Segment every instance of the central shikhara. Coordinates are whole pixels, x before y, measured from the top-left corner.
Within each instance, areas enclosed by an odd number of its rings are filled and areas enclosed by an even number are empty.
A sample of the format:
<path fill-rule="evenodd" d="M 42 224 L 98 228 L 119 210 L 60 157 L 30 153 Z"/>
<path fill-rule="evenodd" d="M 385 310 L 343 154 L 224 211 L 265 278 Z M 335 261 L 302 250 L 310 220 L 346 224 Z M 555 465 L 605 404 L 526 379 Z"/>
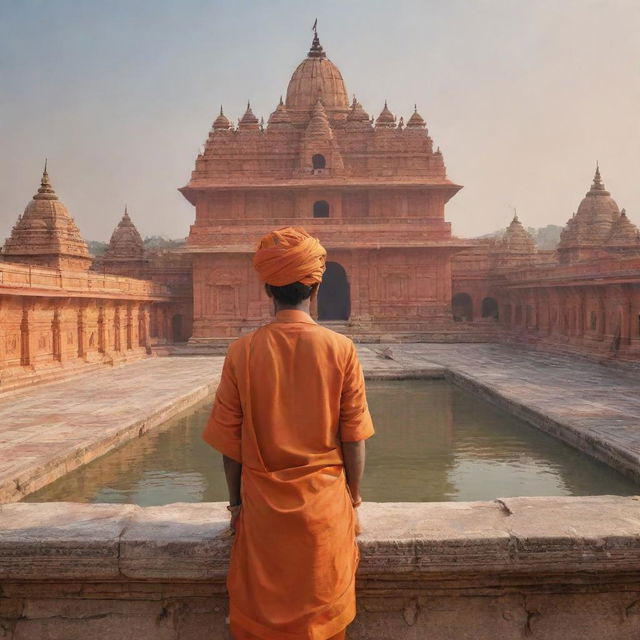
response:
<path fill-rule="evenodd" d="M 461 187 L 448 179 L 441 151 L 435 150 L 424 120 L 415 110 L 406 123 L 392 114 L 386 104 L 375 122 L 354 97 L 350 104 L 341 72 L 327 57 L 316 34 L 309 53 L 293 73 L 286 94 L 264 125 L 248 106 L 236 129 L 220 110 L 188 184 L 180 190 L 196 208 L 196 218 L 189 235 L 187 251 L 193 254 L 194 313 L 193 339 L 204 340 L 238 335 L 263 323 L 270 315 L 270 305 L 250 265 L 255 241 L 272 228 L 299 224 L 321 240 L 329 252 L 329 262 L 316 308 L 319 320 L 348 322 L 352 330 L 373 325 L 379 330 L 418 331 L 426 325 L 450 324 L 451 255 L 470 244 L 453 237 L 444 215 L 445 204 Z"/>

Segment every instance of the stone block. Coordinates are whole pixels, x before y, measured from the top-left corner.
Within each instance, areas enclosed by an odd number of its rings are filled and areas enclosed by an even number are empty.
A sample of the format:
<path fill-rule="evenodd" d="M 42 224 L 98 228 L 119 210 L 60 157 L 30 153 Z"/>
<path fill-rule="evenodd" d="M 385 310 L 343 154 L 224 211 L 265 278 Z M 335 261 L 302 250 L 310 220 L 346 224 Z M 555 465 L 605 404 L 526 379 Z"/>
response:
<path fill-rule="evenodd" d="M 138 510 L 131 520 L 120 541 L 120 569 L 122 574 L 131 578 L 146 579 L 162 577 L 168 579 L 194 579 L 198 580 L 216 578 L 222 581 L 227 573 L 231 539 L 229 532 L 229 514 L 223 503 L 179 503 L 162 507 L 152 507 Z"/>
<path fill-rule="evenodd" d="M 64 503 L 47 503 L 37 504 L 15 503 L 0 505 L 0 579 L 70 579 L 79 576 L 83 579 L 118 577 L 119 537 L 137 507 L 130 505 L 123 505 Z"/>

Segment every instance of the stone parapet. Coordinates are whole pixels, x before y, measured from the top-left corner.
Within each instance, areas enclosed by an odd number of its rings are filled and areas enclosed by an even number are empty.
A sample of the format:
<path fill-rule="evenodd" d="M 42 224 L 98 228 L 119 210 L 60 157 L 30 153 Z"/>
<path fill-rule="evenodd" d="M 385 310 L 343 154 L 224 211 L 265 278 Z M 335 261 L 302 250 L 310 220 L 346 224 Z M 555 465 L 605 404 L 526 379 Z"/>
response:
<path fill-rule="evenodd" d="M 436 640 L 541 638 L 545 640 L 636 639 L 640 632 L 640 501 L 636 498 L 603 496 L 576 498 L 515 498 L 473 503 L 366 503 L 360 511 L 364 532 L 359 541 L 362 557 L 358 577 L 359 615 L 350 629 L 349 640 L 397 640 L 427 638 Z M 105 640 L 126 638 L 200 640 L 204 629 L 212 640 L 228 638 L 225 625 L 226 599 L 224 587 L 230 544 L 227 528 L 228 516 L 222 503 L 180 504 L 149 508 L 121 505 L 61 503 L 0 505 L 0 629 L 6 638 L 65 640 L 100 637 Z"/>
<path fill-rule="evenodd" d="M 4 262 L 0 262 L 0 295 L 59 295 L 79 297 L 104 297 L 126 299 L 170 301 L 169 289 L 163 285 L 145 280 L 83 271 L 68 271 Z"/>

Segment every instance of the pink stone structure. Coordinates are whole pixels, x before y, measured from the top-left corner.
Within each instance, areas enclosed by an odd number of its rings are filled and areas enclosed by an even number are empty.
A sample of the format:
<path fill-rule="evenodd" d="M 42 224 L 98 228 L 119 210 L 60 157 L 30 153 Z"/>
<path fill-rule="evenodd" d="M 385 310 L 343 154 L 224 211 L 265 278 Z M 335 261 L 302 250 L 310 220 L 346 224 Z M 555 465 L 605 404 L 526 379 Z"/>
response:
<path fill-rule="evenodd" d="M 604 187 L 598 166 L 590 188 L 563 230 L 557 251 L 537 251 L 533 241 L 516 217 L 500 240 L 475 240 L 475 246 L 457 255 L 453 264 L 453 313 L 456 320 L 495 323 L 499 328 L 498 336 L 502 339 L 607 359 L 637 361 L 640 357 L 640 233 Z"/>
<path fill-rule="evenodd" d="M 421 331 L 427 326 L 450 325 L 451 255 L 470 244 L 453 237 L 444 216 L 445 204 L 461 187 L 448 179 L 441 151 L 434 148 L 423 119 L 416 110 L 405 124 L 392 113 L 386 103 L 375 122 L 355 98 L 350 102 L 340 70 L 327 58 L 316 34 L 306 58 L 298 65 L 291 78 L 286 92 L 264 126 L 248 106 L 236 128 L 220 110 L 189 182 L 181 191 L 195 207 L 195 222 L 191 228 L 186 249 L 193 258 L 194 313 L 192 341 L 204 342 L 236 336 L 261 324 L 270 317 L 270 306 L 250 262 L 257 240 L 269 229 L 298 224 L 319 238 L 329 251 L 327 268 L 315 312 L 320 321 L 337 323 L 338 328 L 355 334 L 367 329 L 398 332 Z"/>
<path fill-rule="evenodd" d="M 92 259 L 77 227 L 54 191 L 45 167 L 40 188 L 18 220 L 3 248 L 0 265 L 0 389 L 4 390 L 39 380 L 65 375 L 87 365 L 110 364 L 128 361 L 149 355 L 152 340 L 150 328 L 151 313 L 169 315 L 175 304 L 171 291 L 164 283 L 126 277 L 126 273 L 112 275 L 90 271 Z M 120 229 L 120 237 L 134 235 L 124 223 Z"/>

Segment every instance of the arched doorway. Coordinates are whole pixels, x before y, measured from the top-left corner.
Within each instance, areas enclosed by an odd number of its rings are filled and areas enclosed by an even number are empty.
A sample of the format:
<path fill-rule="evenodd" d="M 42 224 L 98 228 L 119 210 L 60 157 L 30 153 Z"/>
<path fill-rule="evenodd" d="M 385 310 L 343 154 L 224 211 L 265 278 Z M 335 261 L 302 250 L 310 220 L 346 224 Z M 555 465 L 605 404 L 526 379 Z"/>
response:
<path fill-rule="evenodd" d="M 312 158 L 312 166 L 314 170 L 326 168 L 326 161 L 325 157 L 321 154 L 315 154 Z"/>
<path fill-rule="evenodd" d="M 454 321 L 460 322 L 463 321 L 473 321 L 473 303 L 469 294 L 463 293 L 458 293 L 453 296 L 452 301 L 452 313 Z"/>
<path fill-rule="evenodd" d="M 350 313 L 350 292 L 345 269 L 338 263 L 329 261 L 326 265 L 326 270 L 318 294 L 318 319 L 322 321 L 341 320 L 348 320 Z"/>
<path fill-rule="evenodd" d="M 180 314 L 176 314 L 172 316 L 172 337 L 174 343 L 184 342 L 183 329 L 183 316 Z"/>
<path fill-rule="evenodd" d="M 487 297 L 482 300 L 481 307 L 481 314 L 482 318 L 489 318 L 497 320 L 499 317 L 498 303 L 493 297 Z"/>
<path fill-rule="evenodd" d="M 330 213 L 330 206 L 328 202 L 324 200 L 320 200 L 313 203 L 313 218 L 320 218 L 329 217 Z"/>

